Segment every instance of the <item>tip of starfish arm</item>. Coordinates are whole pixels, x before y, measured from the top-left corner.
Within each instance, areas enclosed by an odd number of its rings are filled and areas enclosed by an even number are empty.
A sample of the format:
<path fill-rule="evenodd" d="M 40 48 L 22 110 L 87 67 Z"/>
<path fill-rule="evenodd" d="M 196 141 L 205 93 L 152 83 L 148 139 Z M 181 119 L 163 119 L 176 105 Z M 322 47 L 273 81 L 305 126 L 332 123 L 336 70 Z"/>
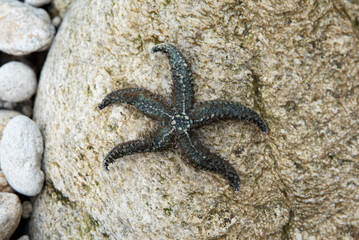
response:
<path fill-rule="evenodd" d="M 174 48 L 174 46 L 170 44 L 166 43 L 162 43 L 162 44 L 157 45 L 152 48 L 151 52 L 153 53 L 157 52 L 161 52 L 168 53 L 168 52 L 170 48 Z"/>
<path fill-rule="evenodd" d="M 104 168 L 108 173 L 109 171 L 108 165 L 109 167 L 108 163 L 104 162 L 103 165 Z"/>
<path fill-rule="evenodd" d="M 269 133 L 268 132 L 268 129 L 266 128 L 261 131 L 265 134 Z"/>
<path fill-rule="evenodd" d="M 238 194 L 240 189 L 240 184 L 238 181 L 234 187 L 234 190 L 236 194 Z"/>
<path fill-rule="evenodd" d="M 155 53 L 161 51 L 161 50 L 157 44 L 156 46 L 154 46 L 151 50 L 152 53 Z"/>
<path fill-rule="evenodd" d="M 268 133 L 268 129 L 267 125 L 264 121 L 263 119 L 262 122 L 258 124 L 257 124 L 263 133 L 266 134 Z"/>
<path fill-rule="evenodd" d="M 102 102 L 97 106 L 97 110 L 103 110 L 101 109 L 105 108 L 105 106 L 103 102 Z"/>

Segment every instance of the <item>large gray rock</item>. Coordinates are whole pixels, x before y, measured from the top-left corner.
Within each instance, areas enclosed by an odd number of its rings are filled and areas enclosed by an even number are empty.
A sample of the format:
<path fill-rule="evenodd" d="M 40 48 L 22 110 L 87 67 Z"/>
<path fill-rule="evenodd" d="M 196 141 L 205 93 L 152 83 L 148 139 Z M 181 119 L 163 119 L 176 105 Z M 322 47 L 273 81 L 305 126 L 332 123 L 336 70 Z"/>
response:
<path fill-rule="evenodd" d="M 358 110 L 359 52 L 357 35 L 350 21 L 334 7 L 331 1 L 321 4 L 287 1 L 278 4 L 272 1 L 251 1 L 240 4 L 234 1 L 144 2 L 136 1 L 102 1 L 76 0 L 67 13 L 47 59 L 41 78 L 35 105 L 35 121 L 39 124 L 46 140 L 43 165 L 47 180 L 45 188 L 35 201 L 31 222 L 31 239 L 66 238 L 70 232 L 72 238 L 89 239 L 264 239 L 352 238 L 358 230 L 359 205 L 357 200 L 359 125 Z M 258 111 L 269 125 L 270 131 L 266 137 L 252 125 L 235 121 L 224 122 L 203 128 L 199 131 L 201 138 L 210 149 L 229 160 L 241 174 L 243 184 L 238 195 L 221 176 L 202 171 L 197 171 L 183 162 L 176 151 L 129 155 L 113 164 L 110 172 L 105 172 L 101 164 L 106 153 L 118 143 L 146 136 L 154 127 L 154 122 L 132 107 L 124 104 L 114 105 L 100 112 L 95 109 L 104 96 L 115 89 L 127 87 L 144 87 L 169 99 L 171 91 L 171 76 L 167 58 L 161 54 L 151 54 L 150 49 L 159 42 L 171 42 L 180 48 L 189 60 L 194 73 L 196 101 L 218 99 L 238 101 Z"/>

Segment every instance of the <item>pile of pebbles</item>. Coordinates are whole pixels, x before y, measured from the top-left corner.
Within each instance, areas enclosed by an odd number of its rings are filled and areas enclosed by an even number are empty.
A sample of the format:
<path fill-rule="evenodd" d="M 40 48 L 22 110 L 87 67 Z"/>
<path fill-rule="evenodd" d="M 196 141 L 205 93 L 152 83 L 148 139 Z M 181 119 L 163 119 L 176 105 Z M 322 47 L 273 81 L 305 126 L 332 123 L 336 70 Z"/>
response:
<path fill-rule="evenodd" d="M 31 118 L 34 99 L 38 81 L 38 76 L 45 57 L 46 51 L 49 47 L 55 34 L 55 28 L 60 22 L 58 16 L 51 20 L 48 13 L 42 8 L 45 4 L 49 4 L 52 0 L 27 0 L 23 1 L 13 0 L 0 0 L 0 239 L 19 239 L 23 240 L 30 239 L 27 235 L 17 236 L 13 234 L 21 223 L 30 217 L 32 209 L 30 198 L 40 193 L 44 183 L 44 174 L 41 170 L 41 162 L 43 154 L 43 138 L 39 129 Z"/>

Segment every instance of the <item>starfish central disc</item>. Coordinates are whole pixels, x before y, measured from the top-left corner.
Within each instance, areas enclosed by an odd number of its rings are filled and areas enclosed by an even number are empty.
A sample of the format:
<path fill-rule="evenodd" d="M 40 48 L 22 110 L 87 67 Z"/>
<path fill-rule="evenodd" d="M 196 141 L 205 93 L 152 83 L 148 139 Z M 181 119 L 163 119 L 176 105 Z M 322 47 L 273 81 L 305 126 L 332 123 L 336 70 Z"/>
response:
<path fill-rule="evenodd" d="M 193 122 L 189 117 L 188 115 L 184 114 L 177 114 L 173 116 L 170 121 L 170 124 L 177 132 L 182 133 L 183 133 L 189 130 L 193 126 Z"/>

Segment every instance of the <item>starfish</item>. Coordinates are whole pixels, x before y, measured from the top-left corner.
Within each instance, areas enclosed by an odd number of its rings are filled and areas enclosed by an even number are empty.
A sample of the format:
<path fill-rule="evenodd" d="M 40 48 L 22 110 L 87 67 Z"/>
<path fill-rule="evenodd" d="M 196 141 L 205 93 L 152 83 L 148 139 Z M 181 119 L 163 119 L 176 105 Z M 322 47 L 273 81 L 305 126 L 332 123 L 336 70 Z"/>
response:
<path fill-rule="evenodd" d="M 263 119 L 253 110 L 236 102 L 214 100 L 194 103 L 194 92 L 192 86 L 192 74 L 186 59 L 180 51 L 174 46 L 170 44 L 161 44 L 153 47 L 151 52 L 162 52 L 168 57 L 173 79 L 172 105 L 168 105 L 161 97 L 143 88 L 127 88 L 114 91 L 107 95 L 98 106 L 99 111 L 112 103 L 127 103 L 134 106 L 145 115 L 155 120 L 159 121 L 159 128 L 148 137 L 143 140 L 135 140 L 121 143 L 114 147 L 106 156 L 103 163 L 105 169 L 118 158 L 137 153 L 162 151 L 171 148 L 178 148 L 186 162 L 198 169 L 210 171 L 221 175 L 227 179 L 237 193 L 240 187 L 240 178 L 236 170 L 228 161 L 213 153 L 201 144 L 195 131 L 199 127 L 222 120 L 235 119 L 244 120 L 256 124 L 262 132 L 267 133 L 267 127 Z"/>

